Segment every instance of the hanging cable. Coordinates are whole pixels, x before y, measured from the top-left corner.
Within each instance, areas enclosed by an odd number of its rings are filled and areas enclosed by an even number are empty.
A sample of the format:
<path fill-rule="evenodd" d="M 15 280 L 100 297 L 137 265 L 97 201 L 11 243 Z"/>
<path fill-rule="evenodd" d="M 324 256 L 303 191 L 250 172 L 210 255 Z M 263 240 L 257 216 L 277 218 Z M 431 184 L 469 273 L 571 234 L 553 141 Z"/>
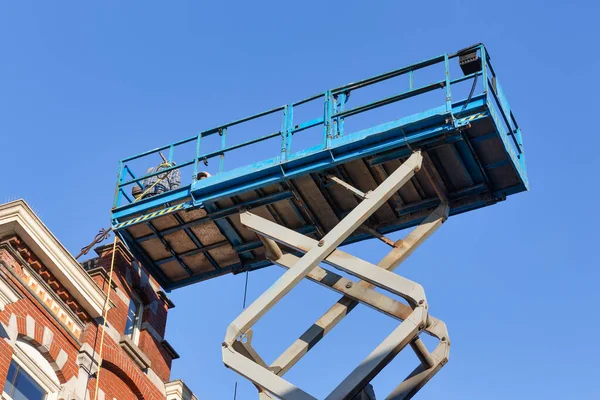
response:
<path fill-rule="evenodd" d="M 474 77 L 472 86 L 468 97 L 460 112 L 457 115 L 457 116 L 463 113 L 467 107 L 474 93 L 477 83 L 479 73 L 477 72 Z"/>
<path fill-rule="evenodd" d="M 241 309 L 245 309 L 246 307 L 247 294 L 248 284 L 249 271 L 247 270 L 246 269 L 245 280 L 245 284 L 243 298 L 243 308 Z M 237 400 L 237 396 L 238 380 L 239 376 L 237 373 L 234 387 L 234 391 L 233 400 Z"/>

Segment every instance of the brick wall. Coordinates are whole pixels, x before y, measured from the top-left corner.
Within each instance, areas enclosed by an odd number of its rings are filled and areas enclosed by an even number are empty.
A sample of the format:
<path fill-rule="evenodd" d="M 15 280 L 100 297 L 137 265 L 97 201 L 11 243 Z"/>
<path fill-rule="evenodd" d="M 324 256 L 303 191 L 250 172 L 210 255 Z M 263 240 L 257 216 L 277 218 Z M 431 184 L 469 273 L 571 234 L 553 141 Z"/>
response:
<path fill-rule="evenodd" d="M 104 393 L 106 400 L 111 400 L 115 399 L 122 400 L 137 400 L 139 393 L 134 392 L 131 388 L 132 387 L 131 383 L 126 383 L 127 377 L 123 378 L 120 373 L 118 368 L 115 368 L 111 363 L 106 363 L 106 366 L 102 368 L 101 375 L 101 380 Z M 91 379 L 89 386 L 89 390 L 93 392 L 95 385 L 95 379 Z"/>
<path fill-rule="evenodd" d="M 35 346 L 52 366 L 61 384 L 67 385 L 81 375 L 80 363 L 77 358 L 86 344 L 98 353 L 100 349 L 100 335 L 102 331 L 97 322 L 93 320 L 27 246 L 16 236 L 0 240 L 0 275 L 20 297 L 18 301 L 8 304 L 0 314 L 0 336 L 7 340 L 0 340 L 0 390 L 4 387 L 15 339 L 25 341 Z M 109 312 L 107 320 L 110 328 L 105 335 L 103 351 L 103 366 L 99 372 L 101 393 L 106 400 L 150 399 L 165 399 L 162 383 L 168 381 L 170 375 L 171 357 L 158 339 L 164 335 L 168 306 L 156 293 L 157 286 L 131 258 L 124 248 L 120 247 L 115 258 L 114 284 L 111 290 L 111 299 L 115 307 Z M 121 348 L 113 333 L 123 334 L 128 304 L 126 298 L 132 291 L 139 292 L 145 306 L 144 321 L 148 323 L 153 334 L 146 330 L 140 333 L 139 348 L 151 361 L 151 371 L 144 370 Z M 29 273 L 40 281 L 47 291 L 55 293 L 57 301 L 53 304 L 49 298 L 43 299 L 36 295 L 35 285 L 29 287 L 23 279 Z M 109 269 L 112 246 L 106 246 L 99 249 L 98 266 Z M 105 277 L 98 275 L 93 280 L 106 292 L 110 289 Z M 95 378 L 91 377 L 86 384 L 92 395 L 86 398 L 92 399 L 95 386 Z M 63 306 L 65 311 L 60 314 L 57 304 Z M 77 330 L 78 325 L 82 326 L 82 331 Z"/>
<path fill-rule="evenodd" d="M 109 312 L 108 321 L 119 332 L 124 332 L 131 293 L 135 292 L 142 301 L 144 309 L 141 324 L 149 329 L 142 329 L 137 346 L 150 359 L 153 371 L 165 382 L 169 380 L 172 358 L 162 345 L 166 329 L 168 305 L 157 293 L 160 288 L 157 284 L 119 241 L 116 251 L 113 276 L 113 293 L 110 297 L 116 307 Z M 112 244 L 95 249 L 100 257 L 93 261 L 94 267 L 109 272 L 112 259 Z M 104 289 L 108 286 L 108 274 L 94 277 Z"/>

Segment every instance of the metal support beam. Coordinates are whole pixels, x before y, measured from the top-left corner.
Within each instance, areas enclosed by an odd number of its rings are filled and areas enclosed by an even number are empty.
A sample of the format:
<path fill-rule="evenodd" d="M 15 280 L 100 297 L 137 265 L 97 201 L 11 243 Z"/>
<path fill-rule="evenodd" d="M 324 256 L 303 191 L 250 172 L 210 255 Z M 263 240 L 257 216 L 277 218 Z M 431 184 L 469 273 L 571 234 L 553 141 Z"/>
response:
<path fill-rule="evenodd" d="M 228 345 L 232 345 L 236 338 L 248 330 L 275 304 L 305 277 L 315 266 L 321 262 L 376 210 L 395 192 L 401 187 L 420 169 L 422 162 L 421 152 L 416 152 L 376 189 L 368 194 L 366 198 L 337 225 L 319 241 L 319 245 L 307 252 L 292 269 L 288 270 L 283 276 L 248 307 L 231 323 L 227 330 L 225 341 Z M 242 218 L 250 213 L 243 213 Z"/>
<path fill-rule="evenodd" d="M 422 307 L 418 307 L 411 315 L 411 316 L 396 328 L 359 366 L 339 385 L 333 391 L 325 400 L 336 400 L 349 399 L 359 393 L 362 388 L 374 378 L 405 346 L 409 344 L 418 333 L 420 328 L 422 319 L 426 316 L 426 310 Z"/>
<path fill-rule="evenodd" d="M 347 272 L 361 279 L 386 290 L 405 299 L 413 308 L 421 304 L 427 304 L 422 286 L 418 284 L 368 262 L 337 249 L 332 251 L 328 256 L 320 260 L 334 267 Z M 253 214 L 246 213 L 241 215 L 241 222 L 249 229 L 261 235 L 272 239 L 286 246 L 307 254 L 319 248 L 320 241 L 307 237 L 292 230 L 278 225 Z M 392 249 L 393 252 L 400 249 Z M 299 261 L 305 258 L 303 256 Z"/>
<path fill-rule="evenodd" d="M 366 198 L 366 194 L 358 189 L 339 178 L 333 175 L 329 174 L 328 173 L 327 178 L 327 179 L 339 185 L 357 197 L 362 200 Z"/>
<path fill-rule="evenodd" d="M 278 375 L 284 374 L 311 348 L 315 345 L 360 302 L 370 305 L 368 300 L 348 297 L 348 293 L 344 293 L 346 297 L 342 298 L 327 311 L 324 315 L 281 355 L 271 366 L 278 369 Z M 448 205 L 441 205 L 406 237 L 398 248 L 391 251 L 378 263 L 378 267 L 392 271 L 432 234 L 437 230 L 448 217 Z M 411 311 L 409 307 L 399 302 L 395 309 L 403 309 L 404 313 L 400 318 L 405 319 Z M 372 284 L 362 281 L 352 286 L 370 290 Z M 267 252 L 267 258 L 281 266 L 280 257 L 271 258 Z M 376 308 L 383 312 L 383 301 L 377 299 Z M 390 299 L 374 291 L 377 295 L 370 295 L 369 300 L 380 296 L 386 299 Z M 269 238 L 262 242 L 271 241 Z M 272 245 L 266 246 L 268 250 Z"/>
<path fill-rule="evenodd" d="M 315 398 L 280 377 L 293 365 L 360 301 L 402 322 L 325 400 L 347 400 L 354 396 L 408 344 L 412 347 L 422 362 L 423 373 L 419 370 L 420 381 L 409 377 L 411 390 L 420 388 L 422 381 L 431 377 L 447 359 L 449 342 L 444 323 L 428 315 L 428 307 L 422 286 L 390 272 L 444 222 L 448 215 L 448 204 L 442 204 L 420 225 L 411 232 L 405 240 L 397 242 L 391 252 L 376 266 L 336 249 L 353 231 L 357 229 L 404 184 L 408 181 L 421 166 L 422 160 L 420 153 L 415 153 L 376 189 L 366 194 L 363 200 L 321 240 L 316 240 L 247 212 L 240 215 L 242 225 L 257 233 L 266 250 L 266 258 L 289 269 L 279 280 L 236 318 L 228 328 L 223 346 L 223 360 L 226 365 L 252 381 L 259 390 L 260 399 L 269 399 L 271 394 L 281 399 L 310 400 Z M 321 325 L 315 324 L 269 368 L 251 346 L 252 325 L 297 284 L 304 277 L 337 291 L 345 295 L 320 319 Z M 417 336 L 421 330 L 439 338 L 441 343 L 431 355 Z M 362 279 L 357 283 L 317 266 L 323 261 Z M 373 287 L 382 288 L 405 299 L 410 307 L 377 291 Z M 277 242 L 306 254 L 301 257 L 283 253 Z M 445 357 L 438 357 L 440 347 L 445 348 Z M 406 391 L 402 385 L 396 389 Z"/>
<path fill-rule="evenodd" d="M 437 170 L 430 157 L 428 153 L 424 153 L 424 169 L 425 174 L 433 187 L 435 192 L 443 203 L 448 203 L 447 191 L 448 192 L 446 187 Z"/>

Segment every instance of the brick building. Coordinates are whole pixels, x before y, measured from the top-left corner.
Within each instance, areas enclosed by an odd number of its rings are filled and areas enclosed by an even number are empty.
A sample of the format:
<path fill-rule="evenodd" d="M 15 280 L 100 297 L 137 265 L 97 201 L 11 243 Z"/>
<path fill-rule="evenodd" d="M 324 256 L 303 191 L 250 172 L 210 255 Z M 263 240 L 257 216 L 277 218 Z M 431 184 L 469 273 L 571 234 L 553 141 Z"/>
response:
<path fill-rule="evenodd" d="M 113 253 L 113 244 L 96 248 L 97 257 L 80 264 L 58 241 L 23 200 L 0 205 L 0 391 L 2 398 L 12 400 L 65 399 L 94 400 L 96 378 L 99 382 L 98 400 L 164 399 L 173 400 L 196 398 L 181 380 L 170 381 L 171 363 L 179 356 L 164 338 L 168 311 L 174 306 L 158 285 L 132 256 L 122 243 L 117 241 L 111 285 L 109 275 Z M 102 311 L 110 290 L 106 328 L 103 328 Z M 105 330 L 101 364 L 99 369 L 101 333 Z"/>

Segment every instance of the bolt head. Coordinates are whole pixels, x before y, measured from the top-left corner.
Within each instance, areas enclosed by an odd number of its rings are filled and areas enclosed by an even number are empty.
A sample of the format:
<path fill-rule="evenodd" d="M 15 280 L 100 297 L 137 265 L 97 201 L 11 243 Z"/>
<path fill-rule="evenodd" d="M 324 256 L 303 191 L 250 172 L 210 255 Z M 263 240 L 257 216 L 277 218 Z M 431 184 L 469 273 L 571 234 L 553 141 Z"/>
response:
<path fill-rule="evenodd" d="M 345 287 L 348 289 L 350 289 L 353 285 L 353 283 L 351 282 L 347 282 L 349 283 L 346 283 Z"/>
<path fill-rule="evenodd" d="M 318 246 L 321 247 L 325 244 L 325 243 L 323 239 L 321 239 L 320 241 L 319 239 Z"/>

